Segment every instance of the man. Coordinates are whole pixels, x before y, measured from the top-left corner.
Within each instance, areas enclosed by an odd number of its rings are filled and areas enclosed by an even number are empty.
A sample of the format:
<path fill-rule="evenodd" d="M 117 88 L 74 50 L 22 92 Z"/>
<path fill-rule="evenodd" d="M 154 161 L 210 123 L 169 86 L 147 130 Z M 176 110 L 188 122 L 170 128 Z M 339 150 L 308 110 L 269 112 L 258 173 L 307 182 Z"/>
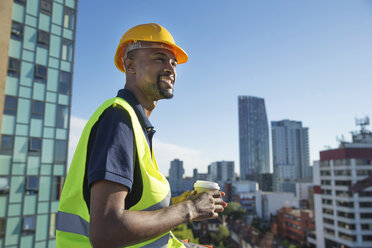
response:
<path fill-rule="evenodd" d="M 57 221 L 57 247 L 128 247 L 185 247 L 184 243 L 178 240 L 171 234 L 170 230 L 180 224 L 190 221 L 216 218 L 226 205 L 222 198 L 225 193 L 218 191 L 203 192 L 169 207 L 170 194 L 169 183 L 159 171 L 152 150 L 152 137 L 155 131 L 148 119 L 160 99 L 172 98 L 176 74 L 177 63 L 185 63 L 188 59 L 187 54 L 176 45 L 170 33 L 159 24 L 145 24 L 136 26 L 126 32 L 120 42 L 115 57 L 115 63 L 119 70 L 127 74 L 125 88 L 118 92 L 118 96 L 105 102 L 93 115 L 85 127 L 74 155 L 61 197 Z"/>

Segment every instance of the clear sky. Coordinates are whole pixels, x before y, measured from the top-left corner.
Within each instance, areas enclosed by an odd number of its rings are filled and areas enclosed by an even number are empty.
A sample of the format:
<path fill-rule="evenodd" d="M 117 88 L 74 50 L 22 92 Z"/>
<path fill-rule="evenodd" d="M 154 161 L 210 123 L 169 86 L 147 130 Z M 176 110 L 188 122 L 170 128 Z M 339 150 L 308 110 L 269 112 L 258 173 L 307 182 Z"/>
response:
<path fill-rule="evenodd" d="M 264 97 L 269 121 L 288 119 L 300 121 L 309 129 L 311 161 L 319 159 L 319 151 L 328 146 L 337 147 L 336 136 L 345 135 L 346 140 L 350 140 L 349 132 L 356 129 L 354 117 L 372 116 L 372 1 L 350 0 L 279 1 L 275 0 L 259 1 L 219 1 L 213 0 L 168 1 L 80 0 L 78 6 L 71 120 L 70 153 L 77 141 L 84 123 L 102 102 L 116 95 L 118 89 L 123 88 L 126 76 L 115 68 L 113 59 L 119 40 L 126 30 L 138 24 L 153 22 L 160 24 L 170 31 L 176 41 L 189 55 L 189 62 L 178 66 L 174 99 L 160 101 L 149 119 L 157 131 L 154 143 L 156 156 L 160 170 L 167 176 L 170 160 L 177 158 L 183 160 L 187 175 L 192 175 L 192 168 L 198 168 L 200 172 L 206 172 L 208 163 L 220 160 L 235 160 L 235 171 L 239 173 L 238 115 L 237 100 L 238 94 Z"/>

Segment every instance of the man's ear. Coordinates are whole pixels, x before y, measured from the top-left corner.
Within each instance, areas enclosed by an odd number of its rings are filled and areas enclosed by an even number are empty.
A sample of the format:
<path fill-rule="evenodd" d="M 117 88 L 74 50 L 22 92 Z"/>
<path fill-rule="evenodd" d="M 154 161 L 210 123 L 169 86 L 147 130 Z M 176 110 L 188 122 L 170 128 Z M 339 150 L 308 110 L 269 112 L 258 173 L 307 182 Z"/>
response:
<path fill-rule="evenodd" d="M 124 65 L 126 73 L 136 74 L 134 73 L 136 73 L 135 60 L 132 58 L 128 57 L 124 59 Z"/>

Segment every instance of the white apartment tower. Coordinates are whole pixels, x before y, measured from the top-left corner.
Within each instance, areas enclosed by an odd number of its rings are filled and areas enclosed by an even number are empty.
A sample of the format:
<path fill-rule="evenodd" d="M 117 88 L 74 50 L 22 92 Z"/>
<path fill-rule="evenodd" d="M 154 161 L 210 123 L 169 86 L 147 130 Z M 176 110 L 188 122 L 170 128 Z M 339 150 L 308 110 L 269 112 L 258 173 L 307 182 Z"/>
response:
<path fill-rule="evenodd" d="M 301 121 L 283 120 L 281 121 L 271 121 L 272 137 L 273 159 L 273 166 L 274 170 L 273 179 L 273 189 L 277 192 L 291 192 L 295 193 L 295 185 L 297 180 L 305 178 L 311 178 L 312 176 L 309 165 L 309 148 L 308 127 L 302 127 Z"/>
<path fill-rule="evenodd" d="M 342 141 L 338 149 L 333 149 L 320 152 L 320 159 L 319 166 L 314 166 L 314 201 L 316 217 L 316 247 L 320 248 L 327 247 L 353 248 L 372 247 L 372 133 L 363 127 L 369 123 L 369 119 L 366 118 L 356 123 L 362 126 L 361 132 L 353 133 L 353 141 L 349 143 Z"/>

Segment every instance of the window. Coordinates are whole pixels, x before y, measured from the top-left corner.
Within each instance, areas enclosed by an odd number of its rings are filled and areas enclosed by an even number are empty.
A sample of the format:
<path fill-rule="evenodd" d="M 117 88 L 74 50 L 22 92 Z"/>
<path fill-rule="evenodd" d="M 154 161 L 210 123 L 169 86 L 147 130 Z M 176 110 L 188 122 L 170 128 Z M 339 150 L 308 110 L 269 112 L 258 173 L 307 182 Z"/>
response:
<path fill-rule="evenodd" d="M 362 231 L 363 230 L 372 230 L 372 224 L 361 224 Z"/>
<path fill-rule="evenodd" d="M 57 163 L 66 163 L 66 150 L 67 144 L 66 140 L 56 140 L 55 143 L 54 158 L 54 162 Z"/>
<path fill-rule="evenodd" d="M 35 68 L 35 76 L 34 74 L 35 79 L 39 79 L 38 81 L 44 82 L 44 84 L 47 77 L 47 67 L 40 65 L 36 65 Z"/>
<path fill-rule="evenodd" d="M 355 230 L 355 224 L 351 224 L 339 221 L 338 222 L 338 226 L 345 229 Z"/>
<path fill-rule="evenodd" d="M 52 14 L 52 0 L 41 0 L 40 3 L 40 11 L 44 13 L 49 15 Z"/>
<path fill-rule="evenodd" d="M 43 119 L 44 117 L 44 115 L 45 103 L 40 101 L 33 100 L 32 103 L 31 116 L 32 118 Z"/>
<path fill-rule="evenodd" d="M 56 127 L 59 128 L 64 128 L 66 129 L 68 125 L 68 106 L 64 105 L 58 105 L 57 110 L 57 114 Z"/>
<path fill-rule="evenodd" d="M 64 10 L 64 17 L 63 24 L 64 28 L 66 28 L 73 29 L 74 27 L 75 12 L 74 9 L 68 8 L 70 7 L 65 7 Z"/>
<path fill-rule="evenodd" d="M 372 213 L 361 213 L 360 216 L 361 219 L 372 219 Z"/>
<path fill-rule="evenodd" d="M 11 115 L 16 115 L 17 109 L 17 98 L 13 96 L 11 96 L 5 95 L 5 101 L 4 110 L 4 114 Z"/>
<path fill-rule="evenodd" d="M 32 215 L 34 216 L 25 216 L 23 217 L 22 226 L 22 233 L 34 233 L 35 231 L 36 216 Z"/>
<path fill-rule="evenodd" d="M 350 213 L 339 211 L 337 211 L 337 216 L 345 218 L 354 219 L 355 216 L 354 213 Z"/>
<path fill-rule="evenodd" d="M 11 34 L 11 38 L 15 39 L 20 40 L 23 38 L 23 24 L 20 23 L 15 21 L 12 21 Z"/>
<path fill-rule="evenodd" d="M 360 209 L 361 208 L 372 208 L 372 202 L 359 202 Z"/>
<path fill-rule="evenodd" d="M 8 66 L 8 75 L 11 76 L 15 77 L 19 77 L 20 71 L 20 60 L 13 58 L 9 57 Z"/>
<path fill-rule="evenodd" d="M 339 232 L 339 237 L 346 240 L 352 241 L 356 241 L 356 235 L 350 235 L 345 233 Z"/>
<path fill-rule="evenodd" d="M 323 208 L 323 213 L 331 215 L 333 215 L 333 210 L 331 209 Z"/>
<path fill-rule="evenodd" d="M 49 46 L 50 36 L 51 35 L 47 32 L 40 30 L 38 30 L 38 37 L 37 41 L 39 45 L 40 44 L 44 45 Z"/>
<path fill-rule="evenodd" d="M 64 60 L 71 61 L 72 59 L 72 50 L 73 44 L 71 40 L 63 39 L 62 42 L 62 60 Z"/>
<path fill-rule="evenodd" d="M 9 177 L 3 176 L 1 176 L 0 179 L 0 195 L 7 194 L 9 193 Z"/>
<path fill-rule="evenodd" d="M 322 199 L 322 202 L 323 204 L 332 205 L 332 200 L 326 199 Z"/>
<path fill-rule="evenodd" d="M 26 1 L 27 0 L 14 0 L 15 3 L 18 3 L 24 5 Z"/>
<path fill-rule="evenodd" d="M 71 93 L 71 73 L 63 71 L 60 71 L 59 80 L 59 90 L 58 88 L 59 93 L 64 94 L 70 95 Z"/>
<path fill-rule="evenodd" d="M 29 140 L 29 151 L 32 152 L 40 152 L 41 150 L 41 138 L 30 137 Z"/>
<path fill-rule="evenodd" d="M 52 201 L 56 201 L 60 200 L 60 198 L 62 190 L 64 179 L 64 177 L 60 176 L 54 176 L 52 179 L 52 194 L 51 199 Z"/>
<path fill-rule="evenodd" d="M 27 176 L 26 181 L 25 191 L 27 195 L 32 195 L 38 192 L 39 188 L 39 177 L 37 176 Z"/>
<path fill-rule="evenodd" d="M 326 218 L 323 218 L 323 222 L 328 224 L 332 224 L 333 225 L 334 224 L 334 220 Z"/>
<path fill-rule="evenodd" d="M 341 180 L 343 181 L 336 180 L 335 183 L 336 186 L 351 186 L 352 182 L 351 181 Z"/>
<path fill-rule="evenodd" d="M 10 135 L 1 135 L 1 139 L 0 148 L 1 151 L 12 151 L 13 149 L 14 141 L 14 137 Z"/>
<path fill-rule="evenodd" d="M 338 206 L 352 208 L 354 207 L 354 203 L 353 202 L 341 201 L 336 201 L 337 205 Z"/>
<path fill-rule="evenodd" d="M 6 219 L 4 218 L 0 218 L 0 238 L 4 238 L 5 236 L 5 227 Z"/>

